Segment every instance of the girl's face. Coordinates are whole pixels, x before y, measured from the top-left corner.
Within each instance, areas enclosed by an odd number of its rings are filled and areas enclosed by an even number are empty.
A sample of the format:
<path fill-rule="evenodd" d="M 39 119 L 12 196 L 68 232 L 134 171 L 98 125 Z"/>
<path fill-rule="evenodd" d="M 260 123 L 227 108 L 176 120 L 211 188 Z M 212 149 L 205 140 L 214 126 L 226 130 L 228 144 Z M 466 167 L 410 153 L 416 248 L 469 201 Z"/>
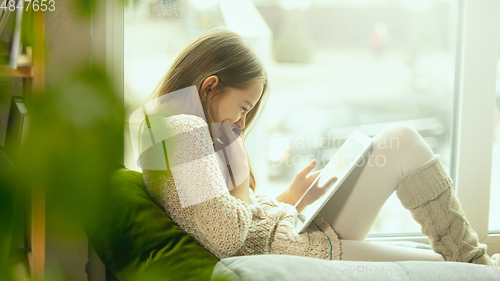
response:
<path fill-rule="evenodd" d="M 259 100 L 262 94 L 264 83 L 263 81 L 256 81 L 251 83 L 247 89 L 242 89 L 229 88 L 214 102 L 213 109 L 213 118 L 215 123 L 223 123 L 224 119 L 229 119 L 227 123 L 232 123 L 239 126 L 242 131 L 245 127 L 246 117 L 248 113 L 255 105 Z"/>

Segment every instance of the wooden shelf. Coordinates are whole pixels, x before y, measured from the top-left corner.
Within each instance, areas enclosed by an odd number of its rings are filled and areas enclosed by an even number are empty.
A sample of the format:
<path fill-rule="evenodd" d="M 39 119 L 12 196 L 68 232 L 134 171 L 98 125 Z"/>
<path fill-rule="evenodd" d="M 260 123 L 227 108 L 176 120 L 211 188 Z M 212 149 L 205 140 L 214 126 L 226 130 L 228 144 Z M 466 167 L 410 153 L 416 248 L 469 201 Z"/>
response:
<path fill-rule="evenodd" d="M 9 64 L 0 64 L 0 77 L 6 77 L 13 78 L 11 77 L 24 78 L 34 78 L 33 63 L 33 53 L 32 46 L 26 46 L 26 53 L 20 54 L 18 58 L 17 69 L 12 69 Z"/>
<path fill-rule="evenodd" d="M 0 77 L 23 78 L 32 78 L 33 76 L 33 67 L 31 66 L 27 66 L 19 67 L 15 70 L 13 69 L 8 65 L 0 65 Z"/>

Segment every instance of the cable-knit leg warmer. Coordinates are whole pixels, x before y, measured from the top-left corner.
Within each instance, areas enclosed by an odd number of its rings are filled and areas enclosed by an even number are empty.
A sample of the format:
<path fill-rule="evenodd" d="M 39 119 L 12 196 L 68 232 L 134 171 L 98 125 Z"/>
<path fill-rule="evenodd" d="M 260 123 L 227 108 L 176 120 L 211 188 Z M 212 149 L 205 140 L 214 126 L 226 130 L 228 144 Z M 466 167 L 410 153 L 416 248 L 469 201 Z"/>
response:
<path fill-rule="evenodd" d="M 436 253 L 441 254 L 446 261 L 464 262 L 487 265 L 497 265 L 496 259 L 498 254 L 494 255 L 494 261 L 486 254 L 487 245 L 479 243 L 477 234 L 471 227 L 465 216 L 460 203 L 452 187 L 452 181 L 446 172 L 440 160 L 440 154 L 435 154 L 433 158 L 404 175 L 397 183 L 396 193 L 403 206 L 410 211 L 414 219 L 421 225 L 423 234 L 429 238 L 431 247 Z"/>

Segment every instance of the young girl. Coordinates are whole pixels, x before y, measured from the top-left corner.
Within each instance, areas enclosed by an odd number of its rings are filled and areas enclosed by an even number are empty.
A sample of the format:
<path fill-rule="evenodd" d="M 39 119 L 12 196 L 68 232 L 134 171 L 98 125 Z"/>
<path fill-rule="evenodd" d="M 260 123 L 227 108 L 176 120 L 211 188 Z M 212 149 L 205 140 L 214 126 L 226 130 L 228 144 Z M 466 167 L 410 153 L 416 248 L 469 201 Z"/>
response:
<path fill-rule="evenodd" d="M 298 235 L 293 226 L 299 212 L 323 194 L 336 179 L 332 178 L 322 187 L 315 185 L 302 205 L 293 206 L 320 172 L 310 173 L 316 164 L 315 160 L 296 174 L 289 188 L 276 198 L 255 194 L 256 179 L 244 145 L 251 124 L 255 121 L 268 87 L 267 75 L 261 62 L 250 46 L 235 33 L 224 29 L 214 29 L 200 36 L 181 52 L 153 94 L 155 98 L 195 85 L 205 116 L 182 114 L 170 116 L 164 121 L 174 137 L 170 142 L 173 149 L 168 151 L 167 171 L 143 169 L 143 178 L 148 191 L 153 199 L 179 226 L 220 259 L 233 256 L 268 254 L 281 254 L 303 256 L 332 260 L 379 261 L 421 260 L 436 261 L 454 261 L 498 266 L 500 255 L 496 254 L 491 259 L 486 253 L 486 245 L 479 243 L 477 235 L 471 228 L 454 193 L 451 180 L 441 163 L 439 154 L 434 154 L 416 130 L 405 124 L 394 125 L 386 128 L 373 137 L 374 145 L 367 155 L 366 164 L 357 167 L 304 232 Z M 433 251 L 364 242 L 383 204 L 395 190 L 402 204 L 422 227 L 422 233 L 429 237 Z M 399 140 L 397 147 L 379 146 L 390 138 Z M 385 165 L 374 165 L 376 157 L 385 159 Z M 229 173 L 224 173 L 224 164 L 228 164 Z"/>

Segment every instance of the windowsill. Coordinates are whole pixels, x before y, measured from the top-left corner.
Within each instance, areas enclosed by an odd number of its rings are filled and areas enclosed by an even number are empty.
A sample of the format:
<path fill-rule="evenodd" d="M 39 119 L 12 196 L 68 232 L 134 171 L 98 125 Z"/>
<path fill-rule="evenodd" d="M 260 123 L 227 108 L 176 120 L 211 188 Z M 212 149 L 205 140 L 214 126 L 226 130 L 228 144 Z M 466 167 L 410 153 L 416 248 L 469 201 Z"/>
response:
<path fill-rule="evenodd" d="M 394 236 L 399 234 L 394 233 L 387 234 L 371 234 L 364 240 L 370 242 L 394 242 L 399 241 L 420 243 L 429 244 L 429 238 L 417 233 L 408 233 L 400 234 L 402 236 Z M 490 233 L 483 239 L 479 242 L 488 245 L 487 251 L 490 255 L 500 252 L 500 231 L 495 231 Z"/>

